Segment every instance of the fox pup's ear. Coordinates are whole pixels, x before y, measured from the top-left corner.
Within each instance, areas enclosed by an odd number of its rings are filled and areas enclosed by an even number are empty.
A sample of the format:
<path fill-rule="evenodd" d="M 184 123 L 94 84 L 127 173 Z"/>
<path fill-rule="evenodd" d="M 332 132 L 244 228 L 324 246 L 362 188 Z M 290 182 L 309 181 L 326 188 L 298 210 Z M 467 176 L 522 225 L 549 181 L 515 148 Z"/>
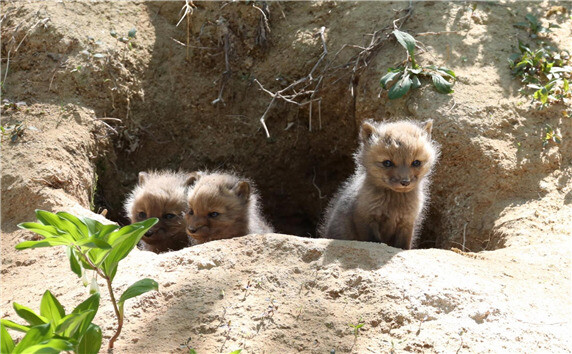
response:
<path fill-rule="evenodd" d="M 433 125 L 433 121 L 434 120 L 430 119 L 424 122 L 423 123 L 423 128 L 425 132 L 426 132 L 428 137 L 431 138 L 432 127 Z"/>
<path fill-rule="evenodd" d="M 146 172 L 139 172 L 138 177 L 139 184 L 143 184 L 147 179 L 148 177 L 148 173 Z"/>
<path fill-rule="evenodd" d="M 202 176 L 201 172 L 195 171 L 197 172 L 191 172 L 188 176 L 187 180 L 185 181 L 185 185 L 187 186 L 191 186 L 197 182 L 201 177 Z"/>
<path fill-rule="evenodd" d="M 376 130 L 374 126 L 368 121 L 366 121 L 362 123 L 360 134 L 360 138 L 363 142 L 367 143 L 373 135 L 376 135 Z"/>
<path fill-rule="evenodd" d="M 244 201 L 248 201 L 250 196 L 250 184 L 246 181 L 240 181 L 233 187 L 232 192 Z"/>

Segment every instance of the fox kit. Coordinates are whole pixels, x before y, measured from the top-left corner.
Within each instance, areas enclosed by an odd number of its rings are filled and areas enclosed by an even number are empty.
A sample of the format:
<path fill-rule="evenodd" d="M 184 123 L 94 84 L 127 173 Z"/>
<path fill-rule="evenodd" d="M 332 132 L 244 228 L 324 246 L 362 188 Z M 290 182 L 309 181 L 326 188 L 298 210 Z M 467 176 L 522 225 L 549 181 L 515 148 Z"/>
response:
<path fill-rule="evenodd" d="M 326 238 L 352 240 L 382 242 L 394 247 L 410 250 L 422 221 L 424 207 L 428 196 L 429 176 L 439 155 L 439 147 L 431 140 L 432 120 L 420 124 L 407 121 L 400 121 L 392 123 L 378 123 L 368 120 L 361 125 L 360 146 L 354 156 L 357 167 L 355 173 L 341 188 L 328 207 L 325 218 L 320 230 L 321 236 Z"/>
<path fill-rule="evenodd" d="M 185 219 L 187 226 L 187 234 L 199 244 L 215 240 L 232 238 L 253 233 L 268 233 L 273 232 L 273 228 L 264 220 L 259 209 L 259 198 L 251 183 L 232 174 L 196 172 L 191 179 L 197 182 L 188 190 L 188 209 Z"/>
<path fill-rule="evenodd" d="M 173 250 L 179 250 L 190 245 L 185 229 L 184 216 L 187 207 L 186 198 L 186 191 L 189 181 L 189 173 L 177 173 L 166 171 L 160 172 L 139 172 L 139 183 L 128 197 L 125 203 L 125 210 L 132 223 L 141 221 L 154 217 L 160 220 L 141 238 L 141 244 L 143 249 L 157 253 L 167 252 Z"/>

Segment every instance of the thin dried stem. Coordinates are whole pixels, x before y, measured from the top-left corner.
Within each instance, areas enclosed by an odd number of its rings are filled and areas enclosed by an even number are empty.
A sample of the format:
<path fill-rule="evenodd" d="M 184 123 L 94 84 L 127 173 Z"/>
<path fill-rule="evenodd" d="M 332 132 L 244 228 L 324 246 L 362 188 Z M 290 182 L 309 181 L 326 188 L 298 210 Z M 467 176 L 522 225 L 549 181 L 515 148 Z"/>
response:
<path fill-rule="evenodd" d="M 308 74 L 289 85 L 285 88 L 275 92 L 272 92 L 264 87 L 257 79 L 254 80 L 264 92 L 270 95 L 272 99 L 260 120 L 266 132 L 267 138 L 270 138 L 270 134 L 266 125 L 266 118 L 270 109 L 273 105 L 276 99 L 279 98 L 289 103 L 296 105 L 300 107 L 310 103 L 309 120 L 309 131 L 312 131 L 312 102 L 321 100 L 321 98 L 314 98 L 322 82 L 323 77 L 321 75 L 317 78 L 312 77 L 314 73 L 328 54 L 324 33 L 325 33 L 325 27 L 322 27 L 317 34 L 320 36 L 322 43 L 323 51 L 319 59 Z M 308 100 L 299 102 L 295 100 L 302 96 L 308 96 Z M 303 84 L 307 84 L 299 89 L 301 90 L 297 92 L 296 91 L 297 86 Z M 308 90 L 307 88 L 314 83 L 316 82 L 312 90 Z M 292 94 L 284 94 L 290 90 L 295 92 Z"/>

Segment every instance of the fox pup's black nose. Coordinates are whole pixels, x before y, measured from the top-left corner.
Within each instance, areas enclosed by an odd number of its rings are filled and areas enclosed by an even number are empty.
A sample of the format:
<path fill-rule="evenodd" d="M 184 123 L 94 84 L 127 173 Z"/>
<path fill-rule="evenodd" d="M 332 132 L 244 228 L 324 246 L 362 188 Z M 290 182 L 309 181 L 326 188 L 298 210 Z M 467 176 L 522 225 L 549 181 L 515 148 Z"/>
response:
<path fill-rule="evenodd" d="M 189 232 L 194 233 L 196 233 L 197 229 L 192 227 L 188 227 Z"/>
<path fill-rule="evenodd" d="M 408 180 L 403 180 L 400 182 L 402 186 L 406 186 L 410 185 L 410 181 Z"/>
<path fill-rule="evenodd" d="M 150 237 L 154 234 L 154 230 L 148 230 L 145 234 L 146 237 Z"/>

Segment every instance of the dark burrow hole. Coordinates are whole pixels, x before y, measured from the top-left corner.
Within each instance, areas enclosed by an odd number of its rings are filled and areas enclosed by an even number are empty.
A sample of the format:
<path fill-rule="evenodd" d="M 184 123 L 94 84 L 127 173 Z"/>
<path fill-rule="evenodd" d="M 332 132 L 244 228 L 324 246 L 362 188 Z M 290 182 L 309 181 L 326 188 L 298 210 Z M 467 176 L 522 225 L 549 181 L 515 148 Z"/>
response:
<path fill-rule="evenodd" d="M 175 170 L 181 169 L 186 171 L 203 170 L 234 171 L 254 181 L 261 197 L 264 214 L 278 233 L 314 238 L 318 237 L 316 231 L 330 200 L 346 178 L 353 173 L 354 165 L 351 154 L 353 147 L 348 154 L 333 157 L 329 162 L 321 161 L 314 166 L 312 161 L 290 165 L 284 169 L 284 164 L 275 161 L 263 170 L 254 168 L 250 170 L 238 167 L 245 161 L 213 161 L 205 163 L 196 163 L 194 168 L 183 163 L 179 165 L 155 163 L 164 159 L 160 150 L 156 156 L 147 155 L 145 160 L 150 162 L 146 167 L 132 161 L 138 161 L 138 155 L 128 154 L 118 148 L 113 154 L 113 164 L 109 159 L 98 164 L 98 180 L 94 203 L 95 213 L 107 208 L 107 218 L 121 225 L 129 225 L 129 220 L 123 209 L 123 204 L 127 196 L 137 183 L 137 175 L 141 171 L 168 169 Z M 441 248 L 443 243 L 440 207 L 434 203 L 428 208 L 422 230 L 417 240 L 415 248 Z M 356 138 L 350 140 L 349 145 L 357 146 Z M 303 156 L 298 156 L 296 161 L 303 161 Z M 142 154 L 146 154 L 150 150 L 146 149 Z M 263 142 L 265 137 L 258 136 Z M 268 176 L 265 171 L 271 172 Z"/>
<path fill-rule="evenodd" d="M 99 165 L 95 209 L 108 209 L 107 217 L 123 225 L 129 222 L 123 211 L 124 199 L 135 186 L 139 171 L 168 169 L 189 171 L 204 170 L 231 170 L 254 181 L 260 193 L 264 214 L 278 233 L 316 238 L 316 229 L 330 200 L 341 185 L 354 171 L 353 153 L 356 149 L 360 120 L 372 117 L 373 112 L 361 113 L 365 117 L 356 117 L 356 98 L 348 93 L 348 78 L 332 77 L 320 89 L 321 111 L 314 105 L 314 129 L 310 132 L 308 120 L 310 105 L 299 107 L 277 100 L 267 117 L 267 124 L 273 138 L 267 138 L 258 119 L 269 106 L 270 98 L 260 91 L 252 79 L 257 78 L 278 87 L 280 82 L 271 83 L 278 75 L 281 65 L 287 64 L 282 55 L 255 45 L 251 51 L 234 53 L 230 60 L 231 74 L 223 87 L 224 104 L 212 104 L 219 93 L 225 62 L 225 55 L 212 56 L 195 50 L 191 61 L 185 59 L 185 52 L 157 40 L 148 69 L 141 77 L 141 86 L 145 92 L 145 101 L 135 95 L 127 99 L 114 95 L 116 104 L 96 109 L 98 116 L 121 117 L 126 126 L 116 127 L 121 137 L 115 136 L 114 147 Z M 429 210 L 417 245 L 421 248 L 443 247 L 443 233 L 449 231 L 442 227 L 440 213 L 443 206 L 435 199 Z M 259 17 L 242 17 L 227 8 L 231 29 L 244 36 L 234 38 L 236 48 L 245 48 L 253 43 L 256 33 L 243 30 L 257 27 Z M 175 21 L 181 6 L 162 2 L 160 6 L 150 5 L 154 25 L 162 29 L 164 20 Z M 175 35 L 184 35 L 183 30 L 168 26 L 170 32 L 157 33 L 157 38 L 169 38 Z M 220 42 L 218 37 L 209 39 L 206 33 L 200 40 L 209 45 Z M 244 65 L 246 55 L 260 66 L 248 67 Z M 298 74 L 293 71 L 291 79 L 307 73 L 303 67 Z M 323 122 L 323 129 L 316 129 L 319 116 Z M 262 64 L 280 59 L 270 67 Z M 128 109 L 117 103 L 129 101 Z M 213 9 L 216 19 L 220 9 Z M 357 79 L 353 83 L 357 89 L 359 83 Z M 206 17 L 211 12 L 200 12 Z"/>

